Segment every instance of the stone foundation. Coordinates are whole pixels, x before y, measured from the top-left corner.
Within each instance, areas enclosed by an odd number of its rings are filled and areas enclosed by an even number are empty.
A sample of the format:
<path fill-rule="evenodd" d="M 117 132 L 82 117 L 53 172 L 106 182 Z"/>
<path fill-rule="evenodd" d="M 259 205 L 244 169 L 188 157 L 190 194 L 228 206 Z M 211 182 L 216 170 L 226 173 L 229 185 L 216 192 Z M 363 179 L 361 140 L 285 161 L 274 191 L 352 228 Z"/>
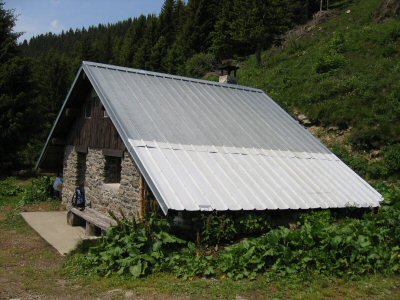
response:
<path fill-rule="evenodd" d="M 67 146 L 65 149 L 64 162 L 64 175 L 63 195 L 62 200 L 65 205 L 70 205 L 76 186 L 83 182 L 84 189 L 85 193 L 86 205 L 98 211 L 108 215 L 108 211 L 112 211 L 118 215 L 120 210 L 127 216 L 137 215 L 138 210 L 139 188 L 139 181 L 140 173 L 129 153 L 124 152 L 121 162 L 121 179 L 119 183 L 104 183 L 104 173 L 105 159 L 101 149 L 97 149 L 89 148 L 86 157 L 86 165 L 79 164 L 78 154 L 73 146 Z"/>

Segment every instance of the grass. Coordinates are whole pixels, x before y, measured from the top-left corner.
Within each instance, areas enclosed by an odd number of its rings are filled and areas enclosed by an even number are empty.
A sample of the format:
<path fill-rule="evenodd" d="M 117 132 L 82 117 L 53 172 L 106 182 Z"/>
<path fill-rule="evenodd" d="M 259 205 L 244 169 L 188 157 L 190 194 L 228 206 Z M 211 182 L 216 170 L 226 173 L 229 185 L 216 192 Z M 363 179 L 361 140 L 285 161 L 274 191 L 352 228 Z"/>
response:
<path fill-rule="evenodd" d="M 245 61 L 239 71 L 239 84 L 260 88 L 267 92 L 275 100 L 288 110 L 303 112 L 317 125 L 330 126 L 337 126 L 341 128 L 352 128 L 349 140 L 355 149 L 365 150 L 382 148 L 388 145 L 400 142 L 400 124 L 395 121 L 400 119 L 400 87 L 398 83 L 398 74 L 400 70 L 400 19 L 388 19 L 378 24 L 374 18 L 380 0 L 354 0 L 340 11 L 337 17 L 311 28 L 301 38 L 289 41 L 283 50 L 272 49 L 263 54 L 264 66 L 257 66 L 254 56 Z"/>
<path fill-rule="evenodd" d="M 192 280 L 186 280 L 178 279 L 170 274 L 160 273 L 141 279 L 112 276 L 107 278 L 94 275 L 75 274 L 73 261 L 61 256 L 29 227 L 20 216 L 19 212 L 25 210 L 37 210 L 60 209 L 56 201 L 49 201 L 33 205 L 19 206 L 20 195 L 14 197 L 0 198 L 0 235 L 2 239 L 0 246 L 0 298 L 32 298 L 36 297 L 47 298 L 73 298 L 88 299 L 92 298 L 107 299 L 124 299 L 127 294 L 130 298 L 171 299 L 187 298 L 194 299 L 235 299 L 239 297 L 246 299 L 352 299 L 356 298 L 383 299 L 398 299 L 400 295 L 400 276 L 389 276 L 379 275 L 362 277 L 357 280 L 348 281 L 338 278 L 328 278 L 316 274 L 310 278 L 289 279 L 285 278 L 271 278 L 267 275 L 258 276 L 255 280 L 245 280 L 235 281 L 223 278 L 213 279 L 196 278 Z M 26 182 L 21 182 L 17 184 L 26 184 Z"/>
<path fill-rule="evenodd" d="M 272 278 L 267 275 L 258 276 L 255 280 L 242 280 L 236 281 L 225 278 L 196 278 L 189 280 L 179 279 L 170 274 L 162 273 L 153 274 L 142 279 L 133 279 L 129 277 L 119 276 L 102 277 L 97 275 L 76 275 L 73 268 L 79 269 L 79 266 L 75 266 L 69 261 L 65 270 L 67 276 L 75 279 L 87 286 L 91 286 L 98 290 L 118 288 L 125 290 L 134 290 L 136 295 L 140 297 L 145 297 L 149 295 L 160 295 L 173 298 L 181 296 L 189 297 L 193 299 L 233 299 L 241 297 L 248 299 L 323 299 L 330 298 L 341 299 L 368 298 L 372 299 L 389 298 L 395 299 L 400 296 L 400 276 L 371 275 L 348 281 L 333 277 L 327 277 L 316 274 L 310 277 L 286 278 Z"/>
<path fill-rule="evenodd" d="M 266 276 L 260 276 L 255 280 L 251 281 L 247 280 L 235 281 L 227 279 L 218 280 L 208 279 L 196 279 L 189 281 L 180 280 L 169 274 L 155 274 L 143 279 L 132 279 L 120 277 L 102 278 L 94 276 L 83 278 L 81 282 L 85 285 L 91 286 L 99 290 L 104 290 L 118 288 L 125 290 L 134 290 L 137 296 L 145 296 L 159 294 L 173 298 L 181 296 L 188 296 L 194 299 L 234 299 L 240 297 L 247 299 L 321 299 L 325 298 L 345 299 L 364 298 L 369 297 L 373 299 L 387 298 L 397 299 L 400 295 L 400 277 L 396 276 L 388 277 L 378 275 L 365 277 L 358 280 L 348 282 L 335 278 L 328 278 L 316 276 L 312 278 L 297 280 L 299 281 L 284 279 L 273 279 Z"/>

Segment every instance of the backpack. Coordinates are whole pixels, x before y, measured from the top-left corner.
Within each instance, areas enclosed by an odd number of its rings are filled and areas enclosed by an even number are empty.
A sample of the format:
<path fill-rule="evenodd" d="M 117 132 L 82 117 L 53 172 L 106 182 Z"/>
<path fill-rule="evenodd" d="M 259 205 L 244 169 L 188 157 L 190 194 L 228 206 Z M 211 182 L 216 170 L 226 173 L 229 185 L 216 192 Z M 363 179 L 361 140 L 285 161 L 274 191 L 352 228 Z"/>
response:
<path fill-rule="evenodd" d="M 81 208 L 84 208 L 85 206 L 85 198 L 83 189 L 81 190 L 80 188 L 76 188 L 75 193 L 73 204 L 73 206 Z"/>

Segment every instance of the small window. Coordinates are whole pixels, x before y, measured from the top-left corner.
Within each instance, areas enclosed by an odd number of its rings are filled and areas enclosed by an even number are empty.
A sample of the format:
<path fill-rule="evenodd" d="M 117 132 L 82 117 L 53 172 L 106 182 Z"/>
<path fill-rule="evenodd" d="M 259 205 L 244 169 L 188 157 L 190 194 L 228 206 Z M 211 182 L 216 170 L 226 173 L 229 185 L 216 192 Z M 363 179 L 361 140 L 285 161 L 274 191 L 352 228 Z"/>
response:
<path fill-rule="evenodd" d="M 103 118 L 108 118 L 109 117 L 106 110 L 105 110 L 104 106 L 102 106 Z"/>
<path fill-rule="evenodd" d="M 105 156 L 105 160 L 104 179 L 104 183 L 120 183 L 121 177 L 121 157 Z"/>

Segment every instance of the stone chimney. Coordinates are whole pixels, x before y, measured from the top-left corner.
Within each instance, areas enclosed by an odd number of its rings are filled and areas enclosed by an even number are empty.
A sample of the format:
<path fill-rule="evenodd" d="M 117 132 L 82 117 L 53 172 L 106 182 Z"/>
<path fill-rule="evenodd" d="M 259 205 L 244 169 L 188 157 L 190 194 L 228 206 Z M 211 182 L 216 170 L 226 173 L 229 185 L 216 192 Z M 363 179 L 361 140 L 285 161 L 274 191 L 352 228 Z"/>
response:
<path fill-rule="evenodd" d="M 220 76 L 219 77 L 219 83 L 223 83 L 236 84 L 237 82 L 236 75 L 236 71 L 240 68 L 236 65 L 233 65 L 233 61 L 231 60 L 226 60 L 224 61 L 223 61 L 219 68 L 221 72 Z M 231 74 L 233 70 L 233 77 Z"/>

